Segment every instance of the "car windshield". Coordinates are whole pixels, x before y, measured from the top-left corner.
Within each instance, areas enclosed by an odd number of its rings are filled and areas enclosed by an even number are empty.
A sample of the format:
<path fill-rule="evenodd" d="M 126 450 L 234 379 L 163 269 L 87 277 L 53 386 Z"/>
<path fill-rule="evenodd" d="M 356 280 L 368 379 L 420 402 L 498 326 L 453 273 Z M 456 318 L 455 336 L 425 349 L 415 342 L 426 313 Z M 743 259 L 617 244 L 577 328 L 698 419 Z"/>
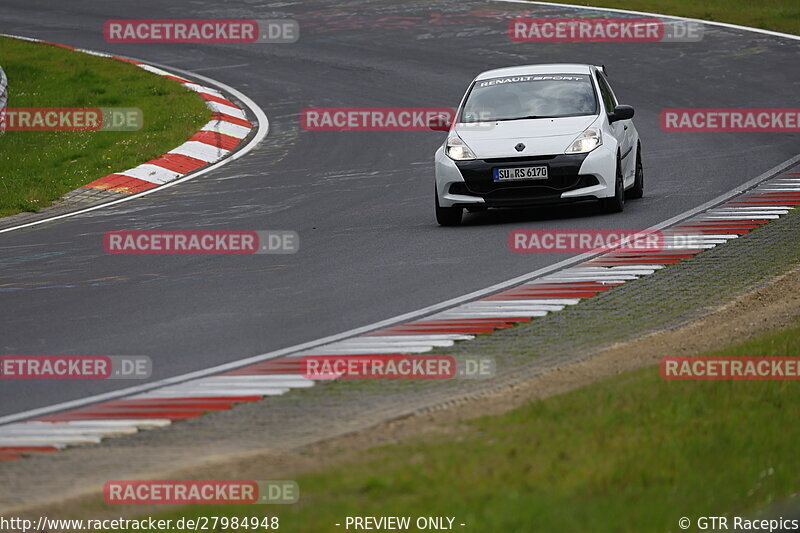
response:
<path fill-rule="evenodd" d="M 594 89 L 589 74 L 549 74 L 537 75 L 510 76 L 477 81 L 473 86 L 463 108 L 459 121 L 468 123 L 493 121 L 516 120 L 531 118 L 552 118 L 591 115 L 598 114 L 598 105 Z"/>

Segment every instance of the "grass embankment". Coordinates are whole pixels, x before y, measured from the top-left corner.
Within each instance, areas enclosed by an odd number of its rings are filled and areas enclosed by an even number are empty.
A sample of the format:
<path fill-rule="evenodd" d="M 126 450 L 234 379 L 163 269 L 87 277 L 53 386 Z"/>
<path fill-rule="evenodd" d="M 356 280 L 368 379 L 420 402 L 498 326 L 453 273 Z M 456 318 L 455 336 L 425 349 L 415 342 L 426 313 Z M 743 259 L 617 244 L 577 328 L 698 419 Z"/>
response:
<path fill-rule="evenodd" d="M 561 0 L 557 2 L 577 5 L 613 8 L 664 14 L 722 22 L 754 27 L 792 34 L 800 34 L 800 4 L 795 0 L 764 0 L 756 4 L 748 0 L 705 0 L 701 2 L 693 0 L 596 0 L 576 2 L 577 1 Z"/>
<path fill-rule="evenodd" d="M 210 119 L 211 112 L 199 97 L 176 82 L 153 74 L 131 64 L 112 59 L 89 55 L 54 46 L 0 37 L 0 63 L 8 78 L 8 107 L 121 107 L 142 109 L 144 125 L 139 131 L 63 132 L 10 131 L 0 136 L 0 216 L 26 211 L 35 211 L 51 203 L 65 193 L 111 173 L 129 169 L 171 150 L 189 138 Z"/>
<path fill-rule="evenodd" d="M 572 533 L 576 531 L 649 533 L 677 532 L 680 517 L 751 513 L 796 491 L 800 483 L 800 426 L 796 420 L 796 407 L 800 402 L 800 387 L 796 381 L 683 382 L 662 380 L 657 366 L 629 373 L 562 395 L 526 405 L 507 414 L 473 420 L 457 441 L 442 437 L 370 450 L 358 461 L 300 477 L 301 502 L 292 506 L 196 507 L 178 509 L 163 517 L 275 514 L 281 517 L 281 530 L 296 532 L 340 531 L 345 516 L 456 516 L 456 524 L 467 523 L 463 531 Z M 800 356 L 800 324 L 794 329 L 773 333 L 731 348 L 703 355 L 753 355 Z M 269 464 L 264 464 L 264 478 L 269 478 Z"/>

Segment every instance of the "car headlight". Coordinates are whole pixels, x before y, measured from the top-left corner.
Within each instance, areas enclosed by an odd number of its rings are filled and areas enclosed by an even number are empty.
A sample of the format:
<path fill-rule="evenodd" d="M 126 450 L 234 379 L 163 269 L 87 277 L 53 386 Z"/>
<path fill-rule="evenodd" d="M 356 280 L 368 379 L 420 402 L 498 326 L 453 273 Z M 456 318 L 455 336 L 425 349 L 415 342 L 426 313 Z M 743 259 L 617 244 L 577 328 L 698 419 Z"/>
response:
<path fill-rule="evenodd" d="M 565 153 L 569 154 L 584 153 L 588 153 L 602 145 L 602 136 L 600 128 L 589 128 L 580 134 L 571 144 Z"/>
<path fill-rule="evenodd" d="M 473 160 L 477 158 L 472 151 L 458 135 L 453 133 L 450 136 L 447 141 L 445 152 L 447 156 L 454 160 L 460 161 L 467 160 Z"/>

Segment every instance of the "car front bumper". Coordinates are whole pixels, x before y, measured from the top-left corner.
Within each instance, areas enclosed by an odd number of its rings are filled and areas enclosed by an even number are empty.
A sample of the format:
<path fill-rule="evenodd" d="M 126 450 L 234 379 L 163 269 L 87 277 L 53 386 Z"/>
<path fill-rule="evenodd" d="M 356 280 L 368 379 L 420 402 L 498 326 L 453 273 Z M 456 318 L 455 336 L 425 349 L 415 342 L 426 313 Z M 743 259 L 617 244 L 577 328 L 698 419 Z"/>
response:
<path fill-rule="evenodd" d="M 463 206 L 506 207 L 520 207 L 564 203 L 614 196 L 614 179 L 616 171 L 616 155 L 602 145 L 588 154 L 566 154 L 513 158 L 478 159 L 471 161 L 454 161 L 445 155 L 442 147 L 438 150 L 435 157 L 436 189 L 441 207 Z M 493 168 L 536 166 L 548 166 L 548 179 L 499 182 L 493 182 Z"/>

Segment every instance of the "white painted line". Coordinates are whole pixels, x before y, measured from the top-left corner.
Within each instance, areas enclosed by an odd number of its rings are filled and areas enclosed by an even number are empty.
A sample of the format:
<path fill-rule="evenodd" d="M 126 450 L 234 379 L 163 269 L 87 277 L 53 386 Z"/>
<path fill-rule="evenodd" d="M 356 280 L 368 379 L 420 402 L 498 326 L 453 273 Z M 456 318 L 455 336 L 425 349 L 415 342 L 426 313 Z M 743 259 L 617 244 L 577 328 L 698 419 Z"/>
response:
<path fill-rule="evenodd" d="M 400 342 L 394 343 L 356 344 L 346 344 L 327 347 L 322 347 L 317 351 L 329 354 L 354 353 L 370 353 L 374 350 L 377 353 L 390 353 L 393 351 L 407 351 L 411 352 L 426 351 L 436 347 L 449 347 L 453 345 L 454 341 L 439 341 L 434 343 L 414 343 L 416 342 L 404 343 Z M 401 341 L 403 336 L 400 336 Z"/>
<path fill-rule="evenodd" d="M 56 448 L 60 450 L 68 447 L 70 445 L 67 443 L 53 442 L 47 442 L 43 443 L 39 442 L 30 442 L 23 439 L 8 442 L 4 442 L 0 439 L 0 447 L 8 446 L 17 447 L 43 447 L 43 446 Z M 6 453 L 31 453 L 26 451 L 22 451 L 20 452 L 3 452 Z"/>
<path fill-rule="evenodd" d="M 98 443 L 102 440 L 100 436 L 78 435 L 73 436 L 69 435 L 60 435 L 56 437 L 37 436 L 0 437 L 0 446 L 45 446 L 50 445 L 54 446 L 58 445 L 62 447 L 67 444 L 81 444 Z"/>
<path fill-rule="evenodd" d="M 543 299 L 531 297 L 520 297 L 519 300 L 526 302 L 534 302 L 546 305 L 574 305 L 578 304 L 581 300 L 580 298 L 558 299 L 559 298 L 551 299 Z M 512 299 L 510 298 L 507 300 L 477 300 L 480 301 L 490 302 L 493 301 L 516 301 L 517 298 Z"/>
<path fill-rule="evenodd" d="M 174 76 L 174 75 L 164 70 L 157 67 L 152 66 L 142 63 L 144 64 L 136 65 L 149 72 L 162 76 Z M 184 82 L 183 85 L 187 85 Z"/>
<path fill-rule="evenodd" d="M 593 276 L 603 279 L 608 278 L 628 276 L 632 275 L 622 270 L 623 271 L 601 270 L 585 271 L 573 268 L 569 268 L 558 273 L 558 276 L 563 277 L 574 276 L 578 277 Z"/>
<path fill-rule="evenodd" d="M 168 389 L 161 391 L 139 395 L 138 398 L 147 399 L 184 399 L 212 397 L 232 397 L 236 396 L 240 397 L 253 396 L 278 396 L 286 393 L 290 389 L 283 387 L 261 387 L 245 388 L 235 391 L 231 391 L 229 387 L 214 388 L 210 387 L 200 389 L 180 389 L 176 390 Z"/>
<path fill-rule="evenodd" d="M 330 352 L 334 351 L 339 352 L 354 352 L 366 350 L 402 350 L 406 349 L 414 351 L 418 349 L 430 350 L 434 347 L 446 347 L 453 346 L 454 341 L 441 341 L 428 343 L 416 342 L 402 342 L 403 336 L 398 336 L 398 342 L 387 342 L 370 344 L 362 343 L 354 344 L 332 345 L 329 347 L 322 347 L 320 351 Z"/>
<path fill-rule="evenodd" d="M 554 275 L 550 277 L 542 278 L 544 281 L 551 282 L 598 282 L 605 281 L 620 284 L 627 281 L 638 279 L 638 276 L 616 276 L 612 278 L 599 278 L 596 276 L 565 276 L 563 277 Z"/>
<path fill-rule="evenodd" d="M 452 333 L 453 334 L 444 334 L 436 333 L 428 335 L 422 334 L 405 335 L 401 336 L 405 342 L 451 341 L 471 340 L 475 337 L 473 335 Z M 398 336 L 379 336 L 370 336 L 360 337 L 347 342 L 365 342 L 369 344 L 376 342 L 398 342 Z"/>
<path fill-rule="evenodd" d="M 689 240 L 684 241 L 684 240 L 667 243 L 665 243 L 664 248 L 669 250 L 673 250 L 677 247 L 690 248 L 699 248 L 703 246 L 724 244 L 729 241 L 722 239 L 708 239 L 702 240 L 694 238 L 689 238 Z"/>
<path fill-rule="evenodd" d="M 635 256 L 628 258 L 626 258 L 624 254 L 623 256 L 618 256 L 610 257 L 606 260 L 615 262 L 618 261 L 622 261 L 623 263 L 627 261 L 637 266 L 641 266 L 650 268 L 654 268 L 655 271 L 664 267 L 664 265 L 658 264 L 651 264 L 639 263 L 638 261 L 644 260 L 641 257 Z M 669 255 L 671 252 L 668 250 L 661 250 L 656 257 L 659 257 L 663 255 Z M 584 290 L 576 287 L 570 290 Z M 588 288 L 585 290 L 593 290 L 592 288 Z"/>
<path fill-rule="evenodd" d="M 522 287 L 533 289 L 543 286 L 556 284 L 559 285 L 564 285 L 564 288 L 560 288 L 554 289 L 560 291 L 567 291 L 582 290 L 580 286 L 576 286 L 577 283 L 585 283 L 580 281 L 573 281 L 569 279 L 554 281 L 546 276 L 545 277 L 539 278 L 536 281 L 527 283 L 519 286 Z M 624 281 L 614 282 L 610 282 L 606 280 L 593 282 L 603 286 L 615 286 L 624 283 Z"/>
<path fill-rule="evenodd" d="M 183 83 L 182 85 L 187 88 L 191 90 L 199 93 L 203 93 L 222 98 L 224 98 L 224 96 L 221 92 L 211 88 L 197 84 L 191 83 Z"/>
<path fill-rule="evenodd" d="M 226 397 L 230 391 L 231 386 L 223 384 L 217 385 L 208 384 L 201 387 L 196 387 L 181 389 L 169 390 L 166 394 L 175 394 L 177 398 L 185 398 L 189 397 L 193 394 L 203 394 L 195 397 Z M 293 388 L 308 388 L 314 385 L 312 383 L 306 386 L 289 387 L 272 384 L 268 385 L 264 384 L 257 384 L 243 385 L 239 387 L 239 391 L 249 396 L 272 396 L 284 394 Z"/>
<path fill-rule="evenodd" d="M 75 48 L 76 51 L 91 55 L 103 57 L 113 57 L 113 55 L 108 53 L 92 51 L 87 49 Z"/>
<path fill-rule="evenodd" d="M 677 233 L 668 235 L 669 239 L 665 239 L 665 241 L 672 240 L 678 240 L 687 238 L 691 238 L 695 240 L 717 240 L 722 239 L 726 241 L 739 238 L 739 234 L 715 234 L 700 232 L 698 233 Z"/>
<path fill-rule="evenodd" d="M 86 426 L 63 423 L 58 423 L 38 421 L 31 421 L 17 423 L 5 426 L 0 431 L 0 437 L 18 433 L 45 433 L 49 432 L 82 433 L 95 433 L 108 431 L 137 432 L 138 428 L 130 425 L 122 426 Z"/>
<path fill-rule="evenodd" d="M 448 311 L 434 315 L 437 319 L 466 318 L 480 318 L 503 317 L 542 317 L 547 315 L 548 311 L 520 311 L 496 310 L 462 311 L 456 310 L 454 311 Z"/>
<path fill-rule="evenodd" d="M 612 266 L 608 267 L 604 266 L 578 266 L 569 268 L 567 271 L 574 272 L 592 272 L 627 273 L 630 271 L 634 271 L 647 269 L 647 267 L 632 266 L 626 265 L 622 265 L 618 266 Z M 659 264 L 659 268 L 662 268 Z"/>
<path fill-rule="evenodd" d="M 157 165 L 149 164 L 143 164 L 134 168 L 118 173 L 119 174 L 132 177 L 152 183 L 161 184 L 171 181 L 181 176 L 182 174 L 176 172 Z"/>
<path fill-rule="evenodd" d="M 252 129 L 243 126 L 237 125 L 227 121 L 221 120 L 214 120 L 203 126 L 200 131 L 211 131 L 215 133 L 218 133 L 241 139 L 245 138 Z"/>
<path fill-rule="evenodd" d="M 547 293 L 554 291 L 561 292 L 591 290 L 593 286 L 586 287 L 586 281 L 574 281 L 569 277 L 565 279 L 557 280 L 548 277 L 544 277 L 536 280 L 537 281 L 522 284 L 512 290 L 520 289 L 526 291 L 537 291 Z M 600 286 L 612 286 L 625 282 L 612 283 L 605 280 L 590 282 Z M 555 273 L 550 276 L 556 276 Z"/>
<path fill-rule="evenodd" d="M 246 120 L 246 114 L 240 108 L 228 106 L 214 101 L 206 101 L 206 103 L 213 111 L 221 113 L 238 118 Z"/>
<path fill-rule="evenodd" d="M 623 270 L 616 270 L 610 273 L 617 275 L 621 274 L 626 275 L 632 275 L 636 276 L 649 275 L 653 274 L 657 269 L 651 268 L 629 267 L 625 266 L 627 267 Z M 571 272 L 581 272 L 590 275 L 599 271 L 589 270 L 585 271 L 581 269 L 574 268 L 568 270 Z"/>
<path fill-rule="evenodd" d="M 94 419 L 80 420 L 58 421 L 41 421 L 37 420 L 22 422 L 19 424 L 24 424 L 32 427 L 36 426 L 49 427 L 74 427 L 97 428 L 111 428 L 138 427 L 161 427 L 169 425 L 169 420 L 159 419 L 118 419 Z M 0 431 L 15 425 L 3 426 Z"/>
<path fill-rule="evenodd" d="M 486 306 L 472 306 L 463 309 L 463 312 L 486 312 L 503 311 L 526 312 L 537 312 L 541 311 L 546 312 L 557 312 L 563 310 L 565 306 L 546 306 L 524 305 L 520 304 L 520 305 Z"/>
<path fill-rule="evenodd" d="M 710 213 L 708 215 L 715 216 L 749 216 L 753 218 L 759 217 L 761 215 L 784 215 L 789 213 L 789 210 L 784 209 L 776 210 L 762 210 L 755 211 L 742 211 L 736 212 L 730 211 Z"/>
<path fill-rule="evenodd" d="M 746 220 L 776 219 L 780 218 L 780 215 L 767 214 L 755 216 L 755 215 L 750 214 L 748 215 L 710 215 L 699 217 L 703 220 L 710 220 L 723 221 L 727 220 L 736 221 Z"/>
<path fill-rule="evenodd" d="M 734 206 L 726 205 L 726 206 L 715 209 L 710 210 L 710 212 L 729 211 L 750 211 L 773 210 L 790 210 L 794 207 L 786 206 L 767 206 L 763 207 L 757 206 Z"/>
<path fill-rule="evenodd" d="M 592 272 L 588 273 L 574 272 L 570 270 L 565 270 L 541 279 L 544 282 L 555 279 L 577 282 L 579 280 L 587 279 L 591 281 L 626 280 L 636 279 L 638 277 L 632 274 L 611 272 L 607 273 Z"/>
<path fill-rule="evenodd" d="M 534 299 L 516 299 L 514 300 L 491 300 L 487 301 L 481 300 L 462 305 L 454 309 L 460 310 L 475 309 L 483 310 L 484 309 L 497 309 L 513 307 L 522 308 L 529 308 L 533 310 L 556 311 L 561 310 L 566 306 L 555 304 L 544 304 Z"/>
<path fill-rule="evenodd" d="M 249 396 L 276 396 L 284 394 L 292 388 L 287 387 L 269 386 L 261 386 L 253 385 L 246 387 L 241 387 L 239 390 Z M 226 386 L 213 386 L 209 385 L 201 388 L 181 390 L 179 397 L 182 398 L 195 392 L 202 392 L 207 396 L 214 396 L 225 397 L 230 391 L 230 387 Z"/>
<path fill-rule="evenodd" d="M 766 214 L 789 214 L 790 208 L 783 206 L 753 206 L 749 207 L 729 208 L 709 211 L 709 214 L 749 214 L 749 215 L 765 213 Z"/>
<path fill-rule="evenodd" d="M 432 348 L 428 346 L 408 347 L 400 348 L 396 346 L 387 346 L 387 347 L 340 349 L 336 348 L 332 349 L 326 349 L 320 348 L 312 350 L 304 351 L 293 354 L 299 356 L 325 356 L 329 355 L 333 356 L 346 355 L 381 355 L 401 353 L 420 353 L 428 351 Z"/>
<path fill-rule="evenodd" d="M 0 35 L 8 37 L 15 38 L 27 41 L 34 42 L 44 42 L 44 41 L 40 39 L 27 37 L 8 34 L 0 34 Z"/>
<path fill-rule="evenodd" d="M 376 337 L 366 336 L 362 336 L 351 339 L 349 339 L 325 345 L 321 348 L 327 349 L 330 348 L 336 348 L 352 346 L 359 347 L 371 345 L 396 344 L 400 342 L 411 345 L 434 345 L 438 344 L 447 345 L 452 345 L 454 340 L 446 338 L 438 339 L 416 339 L 403 336 L 400 340 L 395 336 Z"/>
<path fill-rule="evenodd" d="M 303 388 L 313 386 L 314 382 L 301 376 L 295 375 L 244 375 L 240 376 L 223 376 L 203 379 L 188 382 L 179 386 L 175 386 L 170 390 L 176 390 L 179 388 L 225 387 L 248 388 L 263 387 L 278 388 Z"/>
<path fill-rule="evenodd" d="M 723 242 L 719 242 L 717 243 L 708 243 L 698 244 L 694 243 L 688 244 L 671 244 L 666 248 L 673 251 L 680 250 L 690 250 L 699 249 L 703 250 L 712 249 Z"/>
<path fill-rule="evenodd" d="M 302 381 L 311 381 L 293 374 L 271 374 L 235 375 L 222 374 L 196 379 L 183 384 L 194 383 L 217 382 L 224 381 L 232 383 L 240 382 L 263 381 L 268 382 L 289 380 Z M 299 360 L 294 364 L 300 364 Z"/>
<path fill-rule="evenodd" d="M 13 427 L 15 428 L 5 429 L 0 434 L 0 438 L 27 436 L 33 436 L 74 435 L 80 436 L 84 435 L 88 436 L 97 435 L 125 435 L 138 433 L 138 429 L 134 427 L 106 428 L 72 428 L 68 427 L 58 428 L 32 427 Z"/>
<path fill-rule="evenodd" d="M 282 382 L 268 383 L 260 382 L 246 383 L 233 385 L 225 383 L 206 383 L 202 385 L 195 385 L 183 387 L 170 388 L 164 391 L 164 394 L 175 394 L 181 397 L 188 394 L 204 392 L 206 396 L 223 397 L 227 396 L 234 386 L 237 390 L 237 395 L 253 395 L 251 394 L 243 394 L 243 392 L 254 391 L 258 391 L 258 395 L 267 394 L 277 391 L 295 389 L 310 388 L 314 386 L 313 380 L 306 380 L 301 382 Z"/>
<path fill-rule="evenodd" d="M 129 419 L 116 418 L 112 419 L 108 419 L 82 420 L 81 423 L 89 425 L 94 424 L 112 426 L 116 423 L 123 425 L 134 425 L 142 429 L 149 429 L 169 426 L 173 423 L 170 419 L 162 418 L 157 418 L 147 419 L 143 418 Z"/>
<path fill-rule="evenodd" d="M 184 155 L 210 163 L 217 161 L 224 157 L 230 151 L 213 146 L 209 144 L 195 141 L 188 141 L 167 153 Z"/>

